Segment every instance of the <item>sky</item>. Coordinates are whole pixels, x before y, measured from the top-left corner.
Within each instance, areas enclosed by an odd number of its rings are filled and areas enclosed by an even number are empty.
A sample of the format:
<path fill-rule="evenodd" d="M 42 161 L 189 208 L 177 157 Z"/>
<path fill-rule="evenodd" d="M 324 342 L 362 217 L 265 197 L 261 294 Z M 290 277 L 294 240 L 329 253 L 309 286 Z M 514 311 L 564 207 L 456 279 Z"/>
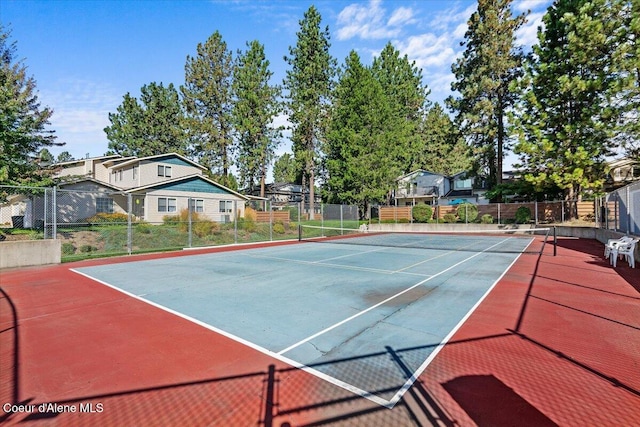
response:
<path fill-rule="evenodd" d="M 422 70 L 424 82 L 431 90 L 430 101 L 442 103 L 451 93 L 451 66 L 464 49 L 459 43 L 463 40 L 469 18 L 476 8 L 476 0 L 322 0 L 313 2 L 302 0 L 182 0 L 178 1 L 162 0 L 0 0 L 0 23 L 11 31 L 11 40 L 17 43 L 17 57 L 23 60 L 29 75 L 36 79 L 40 102 L 54 111 L 49 129 L 55 130 L 58 142 L 65 142 L 65 146 L 49 148 L 55 156 L 66 150 L 75 158 L 101 156 L 108 150 L 108 141 L 103 129 L 110 124 L 107 114 L 115 112 L 126 93 L 138 97 L 142 86 L 153 82 L 181 86 L 184 82 L 184 69 L 187 56 L 195 56 L 198 43 L 203 43 L 217 30 L 231 51 L 246 50 L 246 43 L 256 39 L 263 44 L 273 74 L 273 84 L 281 84 L 288 67 L 283 58 L 296 43 L 300 20 L 311 5 L 315 5 L 322 17 L 322 27 L 329 26 L 332 54 L 341 65 L 351 50 L 356 50 L 364 64 L 370 64 L 389 41 Z M 537 28 L 551 0 L 513 0 L 514 13 L 530 12 L 526 23 L 517 34 L 518 43 L 528 48 L 536 43 Z M 290 143 L 285 136 L 276 154 L 290 151 Z M 277 120 L 286 124 L 285 115 Z"/>

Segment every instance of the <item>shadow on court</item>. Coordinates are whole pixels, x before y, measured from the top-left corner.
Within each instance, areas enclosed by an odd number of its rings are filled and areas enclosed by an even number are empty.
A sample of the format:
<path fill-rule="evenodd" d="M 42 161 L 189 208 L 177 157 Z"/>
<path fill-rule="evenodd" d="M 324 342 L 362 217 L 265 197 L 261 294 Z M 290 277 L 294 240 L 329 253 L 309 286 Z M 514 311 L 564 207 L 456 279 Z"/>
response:
<path fill-rule="evenodd" d="M 0 290 L 0 403 L 35 405 L 49 403 L 82 409 L 85 413 L 0 413 L 0 422 L 19 425 L 102 426 L 140 425 L 241 426 L 287 427 L 296 426 L 359 426 L 574 425 L 640 425 L 640 376 L 637 372 L 638 355 L 633 346 L 640 341 L 640 311 L 635 287 L 623 267 L 614 270 L 600 260 L 599 245 L 560 239 L 561 256 L 526 258 L 490 295 L 391 410 L 308 373 L 257 354 L 242 360 L 260 360 L 249 367 L 213 352 L 222 342 L 213 340 L 201 347 L 211 352 L 210 365 L 227 364 L 215 369 L 230 375 L 198 374 L 203 365 L 183 370 L 185 380 L 149 385 L 156 378 L 140 378 L 141 387 L 119 385 L 115 379 L 130 373 L 116 368 L 128 362 L 124 353 L 121 360 L 102 360 L 106 369 L 113 369 L 114 382 L 106 391 L 92 392 L 90 377 L 77 366 L 68 370 L 87 384 L 84 390 L 59 388 L 65 396 L 45 388 L 46 378 L 28 381 L 33 374 L 21 362 L 22 347 L 43 359 L 60 355 L 32 351 L 37 344 L 29 333 L 33 316 L 21 319 L 29 309 L 23 286 Z M 361 377 L 370 377 L 375 395 L 388 396 L 404 385 L 379 382 L 373 367 L 390 362 L 406 381 L 439 343 L 427 343 L 407 348 L 387 347 L 375 352 L 309 366 L 320 371 L 326 367 Z M 164 363 L 189 364 L 191 348 L 167 348 L 166 340 L 144 350 L 152 362 L 152 353 L 165 352 Z M 149 311 L 144 322 L 133 316 L 145 335 L 165 332 L 169 322 L 156 325 L 156 312 Z M 101 326 L 89 315 L 100 309 L 94 304 L 72 319 L 84 319 L 93 329 Z M 179 331 L 197 331 L 193 339 L 201 341 L 214 334 L 189 325 Z M 137 346 L 132 329 L 118 329 L 122 341 Z M 113 309 L 119 300 L 104 309 L 106 319 L 132 313 Z M 58 339 L 68 341 L 66 352 L 75 352 L 73 336 L 62 336 Z M 102 294 L 98 300 L 109 299 L 110 291 L 97 287 L 86 288 Z M 111 345 L 109 334 L 102 336 L 105 346 Z M 629 291 L 619 276 L 635 288 Z M 245 355 L 253 350 L 242 348 Z"/>

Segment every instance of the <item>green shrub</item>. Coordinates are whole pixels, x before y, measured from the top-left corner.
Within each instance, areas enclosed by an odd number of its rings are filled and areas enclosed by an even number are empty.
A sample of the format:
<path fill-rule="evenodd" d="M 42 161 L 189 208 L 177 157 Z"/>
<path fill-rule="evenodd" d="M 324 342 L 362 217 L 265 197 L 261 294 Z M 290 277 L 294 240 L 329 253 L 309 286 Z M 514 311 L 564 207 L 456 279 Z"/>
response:
<path fill-rule="evenodd" d="M 128 215 L 123 213 L 98 213 L 86 219 L 86 222 L 91 223 L 98 223 L 102 224 L 107 223 L 128 223 Z"/>
<path fill-rule="evenodd" d="M 144 222 L 140 222 L 135 225 L 135 232 L 143 234 L 151 234 L 153 226 L 148 223 Z"/>
<path fill-rule="evenodd" d="M 201 237 L 207 236 L 212 234 L 218 230 L 218 224 L 212 221 L 208 220 L 203 220 L 201 219 L 196 222 L 192 222 L 192 231 L 196 236 Z"/>
<path fill-rule="evenodd" d="M 75 253 L 76 249 L 74 245 L 72 243 L 66 242 L 67 243 L 63 243 L 62 246 L 61 251 L 62 249 L 62 254 L 67 255 L 71 255 Z"/>
<path fill-rule="evenodd" d="M 457 218 L 455 214 L 449 213 L 443 215 L 443 221 L 446 223 L 453 223 L 457 222 Z"/>
<path fill-rule="evenodd" d="M 478 216 L 478 209 L 476 205 L 468 203 L 463 203 L 458 206 L 457 211 L 457 215 L 462 222 L 471 222 L 475 221 Z"/>
<path fill-rule="evenodd" d="M 516 223 L 523 224 L 528 223 L 531 219 L 531 212 L 530 208 L 525 206 L 520 206 L 516 211 L 515 218 L 516 216 Z"/>
<path fill-rule="evenodd" d="M 285 232 L 284 224 L 282 223 L 275 223 L 273 226 L 273 232 L 279 234 L 284 234 Z"/>
<path fill-rule="evenodd" d="M 98 251 L 98 248 L 94 246 L 90 245 L 87 244 L 80 247 L 80 252 L 83 253 L 87 253 L 94 252 Z"/>
<path fill-rule="evenodd" d="M 493 224 L 494 220 L 493 216 L 489 214 L 483 214 L 481 218 L 481 223 L 484 224 Z"/>
<path fill-rule="evenodd" d="M 419 204 L 412 207 L 412 213 L 413 219 L 417 222 L 422 223 L 426 223 L 431 218 L 433 213 L 433 209 L 429 205 L 423 204 Z"/>

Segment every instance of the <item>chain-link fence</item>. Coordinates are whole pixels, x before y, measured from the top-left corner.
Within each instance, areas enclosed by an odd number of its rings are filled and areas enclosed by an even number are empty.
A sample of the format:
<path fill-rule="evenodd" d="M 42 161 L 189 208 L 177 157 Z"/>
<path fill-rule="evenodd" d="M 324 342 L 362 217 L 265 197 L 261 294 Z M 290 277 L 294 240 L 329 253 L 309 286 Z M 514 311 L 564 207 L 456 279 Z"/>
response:
<path fill-rule="evenodd" d="M 578 221 L 582 224 L 588 224 L 595 225 L 598 219 L 594 201 L 575 201 L 556 201 L 509 203 L 470 204 L 466 203 L 458 205 L 426 205 L 422 204 L 405 206 L 375 206 L 371 208 L 370 216 L 373 222 L 388 223 L 407 223 L 420 222 L 443 223 L 465 223 L 504 224 L 523 223 L 544 224 L 573 222 Z M 421 219 L 416 219 L 414 213 L 415 206 L 420 206 L 427 211 Z"/>
<path fill-rule="evenodd" d="M 310 220 L 309 207 L 300 203 L 274 204 L 267 200 L 231 200 L 219 195 L 191 197 L 176 191 L 158 191 L 143 193 L 111 192 L 104 189 L 74 190 L 54 188 L 0 187 L 0 236 L 8 240 L 29 239 L 62 239 L 62 256 L 65 261 L 93 256 L 116 255 L 212 246 L 294 239 L 298 237 L 297 224 L 303 223 L 346 228 L 357 228 L 359 224 L 357 206 L 317 204 L 313 207 L 314 215 Z"/>
<path fill-rule="evenodd" d="M 597 211 L 599 214 L 599 227 L 609 229 L 628 234 L 640 235 L 640 182 L 636 182 L 609 193 L 597 200 Z"/>

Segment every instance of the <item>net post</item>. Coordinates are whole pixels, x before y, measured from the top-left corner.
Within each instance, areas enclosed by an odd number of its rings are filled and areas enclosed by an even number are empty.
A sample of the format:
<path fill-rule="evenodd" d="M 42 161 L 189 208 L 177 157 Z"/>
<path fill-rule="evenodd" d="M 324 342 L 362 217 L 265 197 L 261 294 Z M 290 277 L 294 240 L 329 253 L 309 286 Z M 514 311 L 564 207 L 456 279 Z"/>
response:
<path fill-rule="evenodd" d="M 302 226 L 299 222 L 298 227 L 298 241 L 301 242 L 302 240 Z"/>
<path fill-rule="evenodd" d="M 556 226 L 553 226 L 553 256 L 557 256 L 557 230 Z"/>

